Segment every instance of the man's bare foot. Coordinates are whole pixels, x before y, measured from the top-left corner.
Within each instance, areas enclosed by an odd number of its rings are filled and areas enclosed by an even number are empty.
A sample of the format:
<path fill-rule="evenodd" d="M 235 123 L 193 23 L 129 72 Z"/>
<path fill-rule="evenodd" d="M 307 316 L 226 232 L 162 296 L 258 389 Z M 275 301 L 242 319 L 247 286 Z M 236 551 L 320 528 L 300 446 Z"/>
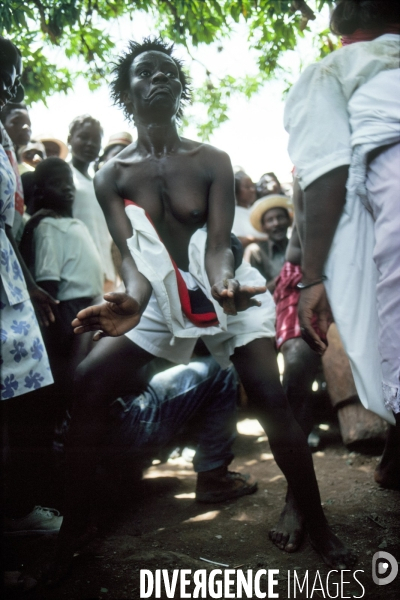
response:
<path fill-rule="evenodd" d="M 345 546 L 333 532 L 327 523 L 324 525 L 313 528 L 308 530 L 310 542 L 314 549 L 319 553 L 326 564 L 335 569 L 348 569 L 354 565 L 357 559 L 357 557 L 353 551 Z"/>
<path fill-rule="evenodd" d="M 374 475 L 375 482 L 379 484 L 382 487 L 396 490 L 400 490 L 400 459 L 397 458 L 392 460 L 384 462 L 382 460 L 377 466 L 375 470 Z"/>
<path fill-rule="evenodd" d="M 287 500 L 276 527 L 270 530 L 269 535 L 270 538 L 277 547 L 289 553 L 294 552 L 299 548 L 303 539 L 304 531 L 304 520 L 293 499 L 287 499 Z"/>

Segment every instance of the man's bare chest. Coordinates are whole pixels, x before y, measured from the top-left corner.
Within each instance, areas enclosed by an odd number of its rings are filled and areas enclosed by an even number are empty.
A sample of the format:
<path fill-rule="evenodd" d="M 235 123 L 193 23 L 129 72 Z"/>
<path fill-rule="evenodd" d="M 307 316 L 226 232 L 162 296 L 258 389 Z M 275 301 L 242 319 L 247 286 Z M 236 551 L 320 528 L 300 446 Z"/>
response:
<path fill-rule="evenodd" d="M 121 169 L 118 185 L 121 195 L 143 207 L 154 222 L 160 225 L 166 221 L 175 220 L 181 223 L 193 226 L 204 223 L 207 217 L 208 203 L 208 195 L 210 184 L 209 176 L 203 166 L 194 160 L 179 160 L 177 156 L 174 160 L 157 160 L 135 161 Z"/>

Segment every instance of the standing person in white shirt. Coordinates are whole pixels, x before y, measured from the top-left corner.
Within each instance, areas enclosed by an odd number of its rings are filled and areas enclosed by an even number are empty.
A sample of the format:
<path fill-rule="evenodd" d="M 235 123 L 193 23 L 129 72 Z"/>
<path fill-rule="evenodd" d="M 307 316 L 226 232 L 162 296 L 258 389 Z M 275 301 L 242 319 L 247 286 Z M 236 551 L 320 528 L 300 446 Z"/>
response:
<path fill-rule="evenodd" d="M 236 203 L 234 221 L 232 228 L 232 232 L 238 237 L 244 249 L 250 244 L 259 241 L 265 241 L 267 236 L 257 231 L 250 222 L 250 218 L 251 208 L 257 198 L 255 185 L 249 176 L 243 171 L 239 171 L 235 173 L 234 183 L 235 181 L 235 193 Z"/>
<path fill-rule="evenodd" d="M 101 258 L 104 273 L 104 291 L 108 292 L 113 290 L 115 281 L 115 271 L 111 254 L 111 239 L 104 216 L 96 197 L 93 185 L 93 180 L 89 172 L 90 165 L 99 156 L 103 131 L 99 121 L 87 114 L 74 119 L 70 125 L 68 141 L 72 156 L 71 166 L 76 190 L 73 211 L 73 216 L 84 222 L 91 234 Z"/>
<path fill-rule="evenodd" d="M 296 207 L 296 216 L 303 247 L 301 294 L 299 305 L 299 317 L 303 337 L 321 355 L 327 348 L 310 321 L 314 314 L 321 332 L 326 332 L 330 306 L 349 357 L 358 393 L 364 405 L 397 427 L 391 428 L 386 450 L 376 477 L 379 484 L 399 487 L 400 437 L 400 378 L 398 321 L 400 313 L 399 294 L 399 178 L 398 173 L 400 138 L 398 110 L 400 29 L 397 4 L 389 0 L 357 2 L 353 0 L 341 0 L 332 15 L 331 26 L 333 31 L 342 36 L 343 47 L 306 69 L 289 94 L 285 111 L 285 126 L 290 135 L 289 153 L 296 167 L 304 197 L 303 205 Z"/>

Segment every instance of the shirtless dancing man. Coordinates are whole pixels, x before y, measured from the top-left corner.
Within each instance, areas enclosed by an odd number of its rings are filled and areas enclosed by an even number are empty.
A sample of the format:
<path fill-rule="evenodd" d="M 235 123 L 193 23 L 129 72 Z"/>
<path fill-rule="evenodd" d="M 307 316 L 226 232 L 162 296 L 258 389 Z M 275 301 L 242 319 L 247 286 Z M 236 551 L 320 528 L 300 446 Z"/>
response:
<path fill-rule="evenodd" d="M 142 44 L 131 42 L 127 53 L 119 59 L 112 85 L 113 98 L 136 123 L 138 139 L 105 165 L 95 177 L 96 193 L 112 236 L 122 255 L 122 272 L 127 292 L 104 295 L 106 303 L 81 311 L 73 323 L 76 333 L 96 331 L 94 339 L 103 338 L 79 367 L 76 376 L 76 397 L 71 424 L 67 469 L 65 517 L 59 536 L 57 559 L 50 577 L 53 581 L 62 576 L 70 563 L 76 542 L 86 525 L 93 474 L 100 447 L 107 429 L 108 406 L 111 399 L 123 394 L 139 368 L 156 356 L 163 356 L 175 362 L 188 362 L 197 337 L 201 337 L 223 368 L 233 362 L 267 436 L 276 461 L 288 481 L 312 544 L 330 567 L 348 568 L 354 561 L 354 556 L 331 531 L 324 515 L 307 440 L 293 416 L 280 383 L 274 347 L 274 306 L 259 274 L 246 263 L 236 266 L 230 236 L 235 206 L 232 168 L 228 155 L 210 146 L 179 137 L 176 120 L 181 116 L 182 103 L 189 98 L 188 84 L 180 62 L 172 56 L 172 48 L 159 41 L 146 40 Z M 285 549 L 293 522 L 288 514 L 272 537 L 278 547 Z"/>

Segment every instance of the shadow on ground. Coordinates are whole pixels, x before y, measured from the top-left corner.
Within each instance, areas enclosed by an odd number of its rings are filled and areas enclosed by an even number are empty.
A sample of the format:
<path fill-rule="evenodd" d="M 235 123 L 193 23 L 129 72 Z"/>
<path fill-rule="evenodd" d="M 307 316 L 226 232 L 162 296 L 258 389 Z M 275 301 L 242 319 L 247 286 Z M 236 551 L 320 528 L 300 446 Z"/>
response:
<path fill-rule="evenodd" d="M 298 553 L 288 555 L 275 548 L 268 538 L 268 531 L 277 521 L 285 495 L 285 481 L 272 457 L 267 439 L 255 421 L 248 419 L 239 424 L 240 434 L 236 443 L 233 470 L 252 473 L 258 480 L 259 488 L 256 494 L 222 504 L 208 505 L 197 504 L 194 499 L 196 477 L 189 462 L 181 456 L 150 468 L 139 486 L 125 481 L 123 485 L 110 481 L 97 493 L 105 498 L 99 519 L 100 533 L 88 546 L 76 553 L 69 578 L 54 590 L 39 586 L 30 592 L 22 594 L 8 592 L 7 598 L 24 598 L 36 600 L 140 599 L 140 569 L 167 569 L 171 574 L 174 569 L 214 569 L 219 567 L 202 559 L 244 570 L 279 569 L 278 584 L 274 589 L 284 599 L 296 596 L 288 594 L 288 571 L 295 570 L 300 581 L 309 573 L 309 590 L 297 591 L 296 598 L 361 597 L 371 600 L 397 600 L 400 596 L 400 576 L 389 586 L 376 586 L 371 579 L 371 565 L 373 554 L 382 548 L 400 560 L 400 536 L 399 492 L 380 489 L 373 481 L 373 474 L 378 458 L 372 454 L 365 455 L 349 451 L 342 446 L 336 423 L 332 423 L 320 431 L 322 439 L 321 449 L 313 455 L 325 512 L 335 532 L 358 553 L 358 584 L 349 570 L 346 574 L 343 592 L 337 592 L 334 582 L 339 580 L 336 573 L 331 575 L 328 595 L 325 583 L 328 570 L 305 539 Z M 43 564 L 50 560 L 54 552 L 55 538 L 48 537 L 16 539 L 6 545 L 7 568 L 19 569 L 37 578 Z M 317 571 L 323 583 L 322 591 L 318 580 L 312 593 Z M 264 582 L 261 591 L 268 591 Z M 178 591 L 173 597 L 182 598 Z M 167 597 L 163 590 L 160 598 Z"/>

